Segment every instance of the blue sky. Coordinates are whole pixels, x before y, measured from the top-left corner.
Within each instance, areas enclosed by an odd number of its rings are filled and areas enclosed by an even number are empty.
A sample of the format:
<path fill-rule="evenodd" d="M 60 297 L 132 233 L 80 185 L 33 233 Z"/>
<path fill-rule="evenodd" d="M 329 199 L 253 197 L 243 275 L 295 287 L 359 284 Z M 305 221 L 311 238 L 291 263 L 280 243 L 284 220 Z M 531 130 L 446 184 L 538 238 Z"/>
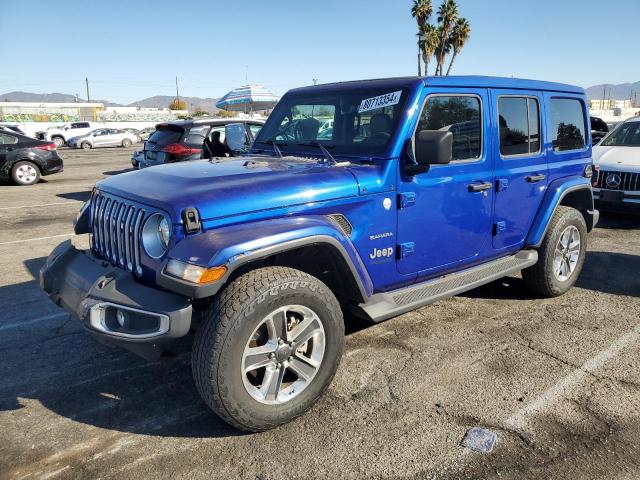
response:
<path fill-rule="evenodd" d="M 92 97 L 127 103 L 156 94 L 173 95 L 175 75 L 179 77 L 181 96 L 217 97 L 246 81 L 263 84 L 279 95 L 292 87 L 311 84 L 314 77 L 323 82 L 416 74 L 415 22 L 410 15 L 410 0 L 236 1 L 130 1 L 2 0 L 0 7 L 0 93 L 15 90 L 85 94 L 84 77 L 89 76 Z M 458 0 L 460 13 L 471 21 L 471 40 L 457 59 L 452 73 L 513 76 L 567 82 L 586 87 L 596 84 L 640 81 L 639 40 L 640 0 L 535 0 Z"/>

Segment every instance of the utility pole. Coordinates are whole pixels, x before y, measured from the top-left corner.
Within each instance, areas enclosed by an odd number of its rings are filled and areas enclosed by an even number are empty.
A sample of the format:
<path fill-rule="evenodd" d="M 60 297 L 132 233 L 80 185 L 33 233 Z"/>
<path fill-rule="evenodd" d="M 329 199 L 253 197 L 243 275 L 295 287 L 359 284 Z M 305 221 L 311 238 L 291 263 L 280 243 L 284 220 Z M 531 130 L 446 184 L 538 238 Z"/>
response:
<path fill-rule="evenodd" d="M 602 104 L 602 110 L 605 110 L 605 106 L 606 90 L 606 85 L 603 85 L 603 89 Z"/>
<path fill-rule="evenodd" d="M 178 79 L 177 75 L 175 78 L 176 90 L 176 97 L 178 100 L 180 99 L 179 94 Z"/>
<path fill-rule="evenodd" d="M 87 102 L 90 103 L 90 99 L 89 84 L 88 79 L 89 78 L 85 77 L 86 88 Z"/>

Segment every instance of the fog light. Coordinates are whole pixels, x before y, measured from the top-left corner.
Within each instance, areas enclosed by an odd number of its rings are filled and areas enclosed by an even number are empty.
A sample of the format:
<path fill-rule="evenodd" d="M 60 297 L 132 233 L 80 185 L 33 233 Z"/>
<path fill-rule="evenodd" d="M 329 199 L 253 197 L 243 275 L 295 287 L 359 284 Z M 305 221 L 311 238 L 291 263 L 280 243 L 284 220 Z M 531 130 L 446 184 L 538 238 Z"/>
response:
<path fill-rule="evenodd" d="M 116 319 L 120 327 L 124 327 L 127 318 L 125 312 L 121 310 L 117 310 L 116 315 Z"/>

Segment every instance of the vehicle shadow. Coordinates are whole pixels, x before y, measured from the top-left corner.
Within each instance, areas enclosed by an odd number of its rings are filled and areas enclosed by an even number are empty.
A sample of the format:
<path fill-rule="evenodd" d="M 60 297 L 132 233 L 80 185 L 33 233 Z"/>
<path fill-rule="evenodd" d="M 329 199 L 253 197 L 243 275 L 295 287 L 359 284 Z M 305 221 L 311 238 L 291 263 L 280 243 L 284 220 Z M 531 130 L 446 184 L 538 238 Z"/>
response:
<path fill-rule="evenodd" d="M 80 202 L 84 202 L 88 200 L 91 195 L 91 191 L 85 191 L 72 192 L 66 193 L 60 193 L 56 194 L 57 197 L 66 199 L 71 200 L 75 200 Z"/>
<path fill-rule="evenodd" d="M 109 175 L 107 176 L 117 175 L 123 173 L 131 172 L 137 170 L 135 169 L 131 167 L 132 168 L 127 168 L 119 170 L 115 170 L 107 171 L 102 172 L 103 175 Z"/>
<path fill-rule="evenodd" d="M 576 283 L 578 287 L 610 294 L 640 297 L 640 256 L 630 254 L 614 252 L 588 251 L 582 272 Z"/>
<path fill-rule="evenodd" d="M 640 215 L 636 214 L 626 214 L 604 211 L 600 211 L 601 216 L 596 228 L 608 229 L 631 230 L 640 229 Z"/>

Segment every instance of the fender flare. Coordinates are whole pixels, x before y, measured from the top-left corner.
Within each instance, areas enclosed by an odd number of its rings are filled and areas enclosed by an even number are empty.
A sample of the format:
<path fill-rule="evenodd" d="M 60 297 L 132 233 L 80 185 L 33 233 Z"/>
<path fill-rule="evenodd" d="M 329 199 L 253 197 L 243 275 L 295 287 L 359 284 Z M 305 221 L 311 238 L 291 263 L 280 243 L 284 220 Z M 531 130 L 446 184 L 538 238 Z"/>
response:
<path fill-rule="evenodd" d="M 168 254 L 161 267 L 156 273 L 156 281 L 159 286 L 191 298 L 203 298 L 215 295 L 227 282 L 234 271 L 248 263 L 280 253 L 306 246 L 321 244 L 333 248 L 346 264 L 362 298 L 358 301 L 365 301 L 373 294 L 373 285 L 365 266 L 350 239 L 330 220 L 323 216 L 308 216 L 304 217 L 290 217 L 266 220 L 222 227 L 184 238 Z M 223 265 L 227 267 L 227 272 L 219 281 L 204 285 L 197 285 L 166 274 L 165 269 L 169 258 L 210 268 Z"/>
<path fill-rule="evenodd" d="M 591 182 L 588 178 L 575 176 L 566 178 L 557 179 L 549 184 L 526 239 L 525 246 L 535 248 L 540 246 L 546 234 L 550 221 L 559 205 L 561 205 L 563 199 L 570 193 L 581 190 L 588 190 L 591 198 L 589 212 L 593 218 L 592 226 L 596 224 L 598 215 L 594 208 Z"/>

